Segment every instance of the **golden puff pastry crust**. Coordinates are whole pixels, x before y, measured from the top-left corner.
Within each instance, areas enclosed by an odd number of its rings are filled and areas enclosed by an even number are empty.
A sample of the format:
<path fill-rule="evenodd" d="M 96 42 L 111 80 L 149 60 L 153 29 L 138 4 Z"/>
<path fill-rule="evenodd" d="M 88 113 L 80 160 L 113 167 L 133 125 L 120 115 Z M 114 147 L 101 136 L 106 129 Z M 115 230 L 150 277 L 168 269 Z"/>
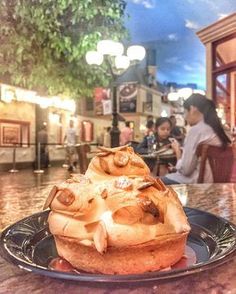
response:
<path fill-rule="evenodd" d="M 85 174 L 88 177 L 93 181 L 106 180 L 113 177 L 125 175 L 134 176 L 142 176 L 150 174 L 150 170 L 140 156 L 134 152 L 133 148 L 128 146 L 120 146 L 122 147 L 112 148 L 100 147 L 100 151 L 91 161 Z"/>
<path fill-rule="evenodd" d="M 96 156 L 91 162 L 85 175 L 78 175 L 53 188 L 45 204 L 45 208 L 50 207 L 51 211 L 48 218 L 49 228 L 55 239 L 58 254 L 67 260 L 76 268 L 91 272 L 98 272 L 108 274 L 132 274 L 158 270 L 172 265 L 182 257 L 190 227 L 180 202 L 176 194 L 172 189 L 165 186 L 159 179 L 155 179 L 149 175 L 148 170 L 144 162 L 140 159 L 140 167 L 131 163 L 135 155 L 130 147 L 126 147 L 112 149 L 102 148 L 102 154 Z M 104 159 L 106 164 L 101 164 L 100 158 Z M 106 163 L 110 169 L 107 173 Z"/>

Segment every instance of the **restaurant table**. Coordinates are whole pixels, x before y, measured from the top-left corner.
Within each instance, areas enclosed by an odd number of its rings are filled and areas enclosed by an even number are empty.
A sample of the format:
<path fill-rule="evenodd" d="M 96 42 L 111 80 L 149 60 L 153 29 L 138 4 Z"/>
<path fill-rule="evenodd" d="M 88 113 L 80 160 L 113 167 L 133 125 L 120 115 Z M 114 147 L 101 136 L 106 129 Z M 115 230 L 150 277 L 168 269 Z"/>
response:
<path fill-rule="evenodd" d="M 161 176 L 164 174 L 160 174 L 160 167 L 161 165 L 166 166 L 166 162 L 172 162 L 172 165 L 175 165 L 177 159 L 175 153 L 173 153 L 171 149 L 168 149 L 167 152 L 158 152 L 156 151 L 144 154 L 140 154 L 140 155 L 149 167 L 152 173 L 152 175 L 157 176 Z M 168 173 L 167 168 L 165 168 L 165 173 Z M 152 168 L 150 168 L 149 163 L 151 164 Z"/>
<path fill-rule="evenodd" d="M 78 293 L 82 294 L 99 293 L 111 293 L 118 294 L 129 293 L 133 294 L 146 293 L 173 293 L 177 294 L 190 293 L 205 293 L 209 294 L 232 293 L 236 293 L 236 258 L 235 256 L 224 264 L 209 270 L 178 278 L 151 282 L 133 283 L 116 283 L 112 284 L 88 282 L 75 282 L 51 278 L 37 274 L 28 272 L 9 263 L 0 256 L 0 293 L 45 293 Z M 172 185 L 177 191 L 183 204 L 188 207 L 197 208 L 214 214 L 222 217 L 236 224 L 236 184 L 229 183 L 223 184 L 203 184 L 181 185 Z M 22 190 L 18 189 L 12 197 L 1 192 L 1 186 L 0 189 L 1 198 L 0 207 L 0 214 L 1 216 L 0 229 L 34 213 L 40 211 L 51 188 L 54 183 L 50 182 L 47 185 L 28 187 Z"/>

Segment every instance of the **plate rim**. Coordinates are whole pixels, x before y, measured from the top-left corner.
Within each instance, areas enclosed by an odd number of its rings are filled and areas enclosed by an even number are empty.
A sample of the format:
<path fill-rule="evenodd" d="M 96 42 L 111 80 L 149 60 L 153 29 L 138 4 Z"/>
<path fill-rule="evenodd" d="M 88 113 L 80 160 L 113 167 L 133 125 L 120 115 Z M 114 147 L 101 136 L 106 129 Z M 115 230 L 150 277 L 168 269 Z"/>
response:
<path fill-rule="evenodd" d="M 30 215 L 4 228 L 0 233 L 0 252 L 3 259 L 12 264 L 15 265 L 24 270 L 49 277 L 80 282 L 86 282 L 119 283 L 126 283 L 149 282 L 153 281 L 171 279 L 189 275 L 211 269 L 225 263 L 235 255 L 236 251 L 236 245 L 231 248 L 222 254 L 214 256 L 213 258 L 205 262 L 200 263 L 187 267 L 184 269 L 177 269 L 170 271 L 156 271 L 139 274 L 119 275 L 113 275 L 94 273 L 77 273 L 65 272 L 47 269 L 45 267 L 25 261 L 11 254 L 4 244 L 3 236 L 15 226 L 31 218 L 43 215 L 49 213 L 51 210 L 45 210 Z M 185 213 L 188 211 L 212 216 L 231 226 L 234 230 L 234 237 L 236 243 L 236 225 L 230 221 L 222 217 L 206 211 L 201 210 L 201 209 L 184 206 Z"/>

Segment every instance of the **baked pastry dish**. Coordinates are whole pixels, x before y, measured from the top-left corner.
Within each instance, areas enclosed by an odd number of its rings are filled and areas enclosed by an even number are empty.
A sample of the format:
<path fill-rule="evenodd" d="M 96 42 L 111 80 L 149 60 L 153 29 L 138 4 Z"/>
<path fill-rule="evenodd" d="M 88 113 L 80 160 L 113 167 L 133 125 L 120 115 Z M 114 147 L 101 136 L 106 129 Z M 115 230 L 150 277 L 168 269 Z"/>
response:
<path fill-rule="evenodd" d="M 48 218 L 49 228 L 55 239 L 58 254 L 78 269 L 89 272 L 109 274 L 133 274 L 159 270 L 173 265 L 183 256 L 190 227 L 180 202 L 175 192 L 160 181 L 153 178 L 149 175 L 149 169 L 140 157 L 135 153 L 131 147 L 124 146 L 110 149 L 101 147 L 99 152 L 92 160 L 85 175 L 76 175 L 57 186 L 53 187 L 45 204 L 45 208 L 50 207 L 51 211 Z"/>

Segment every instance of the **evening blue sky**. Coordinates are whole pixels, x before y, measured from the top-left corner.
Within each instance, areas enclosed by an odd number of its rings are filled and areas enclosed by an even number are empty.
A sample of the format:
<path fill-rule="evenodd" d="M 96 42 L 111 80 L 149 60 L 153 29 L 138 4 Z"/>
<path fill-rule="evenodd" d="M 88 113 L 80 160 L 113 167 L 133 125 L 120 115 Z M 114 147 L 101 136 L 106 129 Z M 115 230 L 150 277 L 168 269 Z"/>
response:
<path fill-rule="evenodd" d="M 149 44 L 156 49 L 157 80 L 161 82 L 176 82 L 181 84 L 190 83 L 196 83 L 200 89 L 205 89 L 206 85 L 205 70 L 206 72 L 205 59 L 205 47 L 196 35 L 197 31 L 236 11 L 236 0 L 127 0 L 127 12 L 130 16 L 126 21 L 126 26 L 130 33 L 132 43 Z"/>

